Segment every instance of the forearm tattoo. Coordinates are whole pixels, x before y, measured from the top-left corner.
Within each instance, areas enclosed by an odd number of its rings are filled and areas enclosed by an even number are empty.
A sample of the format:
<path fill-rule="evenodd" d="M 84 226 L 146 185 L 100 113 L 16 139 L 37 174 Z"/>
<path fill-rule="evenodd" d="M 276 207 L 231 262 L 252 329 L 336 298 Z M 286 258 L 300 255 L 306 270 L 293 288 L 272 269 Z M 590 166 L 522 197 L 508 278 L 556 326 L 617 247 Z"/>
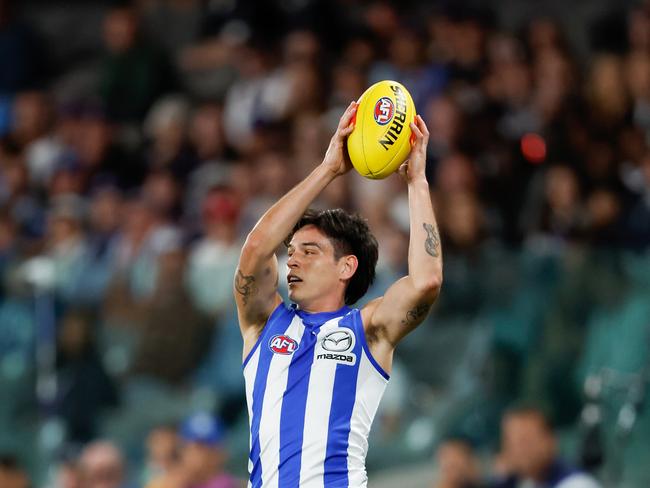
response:
<path fill-rule="evenodd" d="M 255 283 L 255 279 L 254 275 L 245 275 L 238 269 L 235 279 L 235 288 L 238 293 L 242 295 L 242 299 L 243 305 L 247 305 L 249 299 L 257 293 L 258 289 L 257 285 Z"/>
<path fill-rule="evenodd" d="M 406 313 L 405 319 L 402 320 L 402 324 L 407 326 L 411 326 L 416 324 L 422 320 L 427 314 L 431 308 L 431 304 L 424 302 L 417 305 Z"/>
<path fill-rule="evenodd" d="M 423 223 L 423 227 L 427 233 L 427 237 L 425 241 L 425 249 L 427 253 L 433 257 L 439 257 L 440 253 L 440 239 L 438 229 L 431 224 Z"/>

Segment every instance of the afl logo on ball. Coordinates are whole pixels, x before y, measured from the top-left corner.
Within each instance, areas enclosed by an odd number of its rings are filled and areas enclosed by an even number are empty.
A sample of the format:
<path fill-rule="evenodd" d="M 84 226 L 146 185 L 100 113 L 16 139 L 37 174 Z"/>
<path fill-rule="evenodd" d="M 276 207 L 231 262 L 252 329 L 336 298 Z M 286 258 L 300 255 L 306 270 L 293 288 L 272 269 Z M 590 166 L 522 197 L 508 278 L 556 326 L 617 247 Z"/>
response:
<path fill-rule="evenodd" d="M 293 339 L 288 336 L 284 335 L 274 335 L 269 342 L 269 347 L 273 353 L 277 354 L 288 355 L 293 354 L 298 347 L 298 343 Z"/>
<path fill-rule="evenodd" d="M 376 122 L 380 125 L 385 125 L 389 123 L 392 119 L 394 114 L 394 105 L 392 100 L 388 97 L 381 97 L 376 103 L 374 110 L 374 117 Z"/>

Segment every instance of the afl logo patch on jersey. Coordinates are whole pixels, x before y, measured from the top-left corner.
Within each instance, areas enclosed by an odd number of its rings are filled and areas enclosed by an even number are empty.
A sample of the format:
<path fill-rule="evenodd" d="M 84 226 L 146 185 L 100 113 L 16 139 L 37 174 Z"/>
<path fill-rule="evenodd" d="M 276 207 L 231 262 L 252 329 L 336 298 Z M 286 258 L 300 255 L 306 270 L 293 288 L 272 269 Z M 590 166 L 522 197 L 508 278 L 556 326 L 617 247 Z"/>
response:
<path fill-rule="evenodd" d="M 374 110 L 374 116 L 375 120 L 378 124 L 382 126 L 388 124 L 392 120 L 394 113 L 394 105 L 392 100 L 388 97 L 381 97 L 376 103 Z"/>
<path fill-rule="evenodd" d="M 292 354 L 297 350 L 298 346 L 297 341 L 288 336 L 284 335 L 275 335 L 270 339 L 269 343 L 269 347 L 273 353 L 277 354 L 288 355 Z"/>

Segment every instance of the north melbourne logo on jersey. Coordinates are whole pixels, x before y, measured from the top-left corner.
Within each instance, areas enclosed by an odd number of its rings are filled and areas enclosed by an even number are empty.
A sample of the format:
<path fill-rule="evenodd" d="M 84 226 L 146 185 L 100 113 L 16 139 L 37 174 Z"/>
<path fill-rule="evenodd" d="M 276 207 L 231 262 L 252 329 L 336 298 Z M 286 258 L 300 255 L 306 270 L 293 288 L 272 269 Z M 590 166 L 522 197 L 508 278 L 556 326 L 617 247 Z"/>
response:
<path fill-rule="evenodd" d="M 349 352 L 353 349 L 355 342 L 355 336 L 351 329 L 340 328 L 327 333 L 323 337 L 320 342 L 320 347 L 316 357 L 317 360 L 332 360 L 340 364 L 353 365 L 356 363 L 356 354 Z"/>
<path fill-rule="evenodd" d="M 284 335 L 274 335 L 269 342 L 269 349 L 276 354 L 288 355 L 293 354 L 298 347 L 297 341 L 288 336 Z"/>
<path fill-rule="evenodd" d="M 394 113 L 394 105 L 392 100 L 388 97 L 381 97 L 376 103 L 374 110 L 374 117 L 376 122 L 380 125 L 385 125 L 389 123 L 393 117 Z"/>

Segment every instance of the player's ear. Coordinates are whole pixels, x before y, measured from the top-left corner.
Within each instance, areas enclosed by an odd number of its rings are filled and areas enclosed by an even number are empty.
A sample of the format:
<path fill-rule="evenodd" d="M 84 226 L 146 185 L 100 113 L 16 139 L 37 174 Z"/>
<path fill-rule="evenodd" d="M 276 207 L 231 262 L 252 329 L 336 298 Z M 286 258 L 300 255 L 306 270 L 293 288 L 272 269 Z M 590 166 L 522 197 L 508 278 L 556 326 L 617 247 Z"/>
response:
<path fill-rule="evenodd" d="M 353 276 L 356 271 L 358 267 L 358 261 L 356 256 L 352 255 L 348 255 L 342 257 L 340 261 L 340 278 L 344 280 L 349 280 Z"/>

